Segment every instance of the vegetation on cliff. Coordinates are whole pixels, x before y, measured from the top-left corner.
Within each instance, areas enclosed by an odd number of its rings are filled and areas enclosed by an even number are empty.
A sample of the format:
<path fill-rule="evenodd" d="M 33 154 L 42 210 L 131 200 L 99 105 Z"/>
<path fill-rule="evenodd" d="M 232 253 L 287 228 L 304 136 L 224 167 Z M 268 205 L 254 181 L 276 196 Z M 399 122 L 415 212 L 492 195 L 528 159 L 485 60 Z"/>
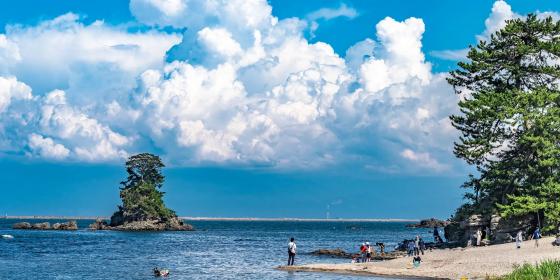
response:
<path fill-rule="evenodd" d="M 525 18 L 509 20 L 503 29 L 494 33 L 488 41 L 481 41 L 469 50 L 467 62 L 459 62 L 459 69 L 451 72 L 448 81 L 462 98 L 459 104 L 461 114 L 450 116 L 453 126 L 461 132 L 461 136 L 454 149 L 455 155 L 477 168 L 477 175 L 470 175 L 463 186 L 470 191 L 465 195 L 470 201 L 458 209 L 455 219 L 461 219 L 473 213 L 485 215 L 497 213 L 506 218 L 532 217 L 534 227 L 539 222 L 548 231 L 560 225 L 560 21 L 556 22 L 550 17 L 543 19 L 530 15 Z"/>

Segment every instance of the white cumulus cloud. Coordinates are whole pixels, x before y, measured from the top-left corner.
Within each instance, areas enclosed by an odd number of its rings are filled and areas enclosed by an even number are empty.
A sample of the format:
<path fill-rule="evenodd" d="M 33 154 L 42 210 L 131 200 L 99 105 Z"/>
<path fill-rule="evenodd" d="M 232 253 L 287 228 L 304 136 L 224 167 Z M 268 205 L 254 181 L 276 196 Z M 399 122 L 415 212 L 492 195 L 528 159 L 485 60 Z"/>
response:
<path fill-rule="evenodd" d="M 14 77 L 0 77 L 0 114 L 2 114 L 8 107 L 13 100 L 28 100 L 32 98 L 31 90 L 32 89 L 25 84 L 20 82 Z"/>
<path fill-rule="evenodd" d="M 372 169 L 393 172 L 421 171 L 444 172 L 457 165 L 452 153 L 453 141 L 458 137 L 447 116 L 457 112 L 458 97 L 447 83 L 445 73 L 434 73 L 422 50 L 422 37 L 426 28 L 422 19 L 411 18 L 400 21 L 388 17 L 377 23 L 368 38 L 349 48 L 342 57 L 326 42 L 311 43 L 305 36 L 309 21 L 356 16 L 357 12 L 344 5 L 337 9 L 321 9 L 305 18 L 278 19 L 272 13 L 272 7 L 264 0 L 205 1 L 199 0 L 131 0 L 130 9 L 136 19 L 146 25 L 143 32 L 131 32 L 122 26 L 111 26 L 99 21 L 84 25 L 77 15 L 69 14 L 31 26 L 10 26 L 0 38 L 0 60 L 9 60 L 6 76 L 0 79 L 1 152 L 20 153 L 57 160 L 112 161 L 140 151 L 156 151 L 173 165 L 253 165 L 283 168 L 311 168 L 332 164 L 356 164 Z M 492 26 L 507 16 L 507 7 L 496 4 L 493 13 L 501 14 L 486 22 Z M 148 26 L 184 28 L 182 36 L 153 29 Z"/>
<path fill-rule="evenodd" d="M 83 24 L 78 14 L 68 13 L 50 20 L 44 21 L 35 26 L 11 25 L 6 26 L 6 35 L 0 35 L 0 61 L 2 61 L 2 50 L 3 40 L 7 40 L 11 56 L 15 58 L 12 63 L 8 63 L 8 71 L 20 80 L 33 87 L 35 91 L 48 91 L 58 88 L 67 89 L 73 87 L 78 91 L 88 93 L 79 93 L 84 97 L 88 94 L 95 94 L 101 98 L 105 95 L 111 95 L 111 89 L 102 90 L 105 83 L 118 78 L 120 83 L 132 86 L 137 75 L 150 68 L 163 66 L 166 51 L 180 40 L 180 36 L 171 34 L 159 33 L 154 31 L 129 33 L 124 26 L 118 27 L 110 26 L 101 21 L 95 21 L 90 24 Z"/>
<path fill-rule="evenodd" d="M 32 152 L 33 152 L 44 158 L 60 160 L 64 159 L 69 156 L 70 152 L 67 148 L 60 144 L 54 142 L 53 139 L 46 137 L 33 133 L 29 135 L 29 146 Z"/>

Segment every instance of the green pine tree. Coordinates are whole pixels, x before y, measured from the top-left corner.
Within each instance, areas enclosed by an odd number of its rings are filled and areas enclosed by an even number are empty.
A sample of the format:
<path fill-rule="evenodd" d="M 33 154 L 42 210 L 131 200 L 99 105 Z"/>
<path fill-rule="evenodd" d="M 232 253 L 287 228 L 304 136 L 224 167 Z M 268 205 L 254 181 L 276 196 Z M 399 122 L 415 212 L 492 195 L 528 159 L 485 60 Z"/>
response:
<path fill-rule="evenodd" d="M 556 22 L 551 18 L 539 19 L 533 14 L 524 19 L 509 20 L 503 29 L 492 35 L 488 42 L 482 40 L 476 47 L 471 47 L 468 54 L 469 62 L 459 62 L 459 69 L 452 71 L 448 81 L 463 99 L 458 103 L 462 114 L 450 116 L 453 126 L 461 132 L 461 136 L 454 149 L 455 155 L 477 168 L 479 174 L 471 176 L 463 186 L 471 190 L 467 195 L 471 202 L 460 208 L 459 214 L 499 212 L 504 217 L 533 215 L 536 222 L 544 223 L 548 230 L 560 224 L 560 176 L 560 97 L 559 92 L 560 72 L 560 21 Z"/>
<path fill-rule="evenodd" d="M 131 156 L 126 163 L 126 168 L 128 175 L 127 179 L 121 183 L 121 187 L 120 196 L 122 200 L 122 206 L 119 206 L 119 210 L 112 215 L 111 220 L 111 226 L 121 225 L 128 222 L 154 220 L 159 220 L 164 222 L 176 217 L 175 212 L 167 208 L 163 201 L 164 192 L 158 190 L 163 186 L 164 178 L 160 171 L 164 166 L 159 157 L 148 153 L 143 153 L 137 155 Z"/>

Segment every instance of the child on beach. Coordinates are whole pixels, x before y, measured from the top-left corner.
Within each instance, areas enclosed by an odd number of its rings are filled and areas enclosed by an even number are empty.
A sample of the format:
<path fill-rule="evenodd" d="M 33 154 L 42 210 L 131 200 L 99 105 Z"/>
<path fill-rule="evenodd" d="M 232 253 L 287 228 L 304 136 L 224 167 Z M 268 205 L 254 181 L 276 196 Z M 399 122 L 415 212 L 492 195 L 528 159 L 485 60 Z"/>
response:
<path fill-rule="evenodd" d="M 420 256 L 415 256 L 413 259 L 413 266 L 415 267 L 419 267 L 420 263 L 421 263 L 421 259 Z"/>
<path fill-rule="evenodd" d="M 361 261 L 361 254 L 359 253 L 355 254 L 352 257 L 351 263 L 360 263 Z"/>

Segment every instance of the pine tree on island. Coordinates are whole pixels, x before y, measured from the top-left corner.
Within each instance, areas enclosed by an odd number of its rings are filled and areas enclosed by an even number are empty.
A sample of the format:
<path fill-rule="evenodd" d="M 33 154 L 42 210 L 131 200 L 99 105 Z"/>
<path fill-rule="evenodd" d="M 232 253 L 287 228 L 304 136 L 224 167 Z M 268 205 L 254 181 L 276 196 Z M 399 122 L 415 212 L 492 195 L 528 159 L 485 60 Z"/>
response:
<path fill-rule="evenodd" d="M 174 211 L 166 207 L 163 201 L 164 192 L 160 191 L 164 182 L 164 177 L 160 170 L 165 166 L 162 162 L 159 156 L 147 153 L 142 153 L 130 157 L 126 163 L 127 179 L 121 183 L 120 194 L 123 204 L 118 206 L 118 210 L 111 217 L 110 225 L 113 229 L 122 230 L 193 230 L 192 226 L 184 223 L 179 219 Z"/>

